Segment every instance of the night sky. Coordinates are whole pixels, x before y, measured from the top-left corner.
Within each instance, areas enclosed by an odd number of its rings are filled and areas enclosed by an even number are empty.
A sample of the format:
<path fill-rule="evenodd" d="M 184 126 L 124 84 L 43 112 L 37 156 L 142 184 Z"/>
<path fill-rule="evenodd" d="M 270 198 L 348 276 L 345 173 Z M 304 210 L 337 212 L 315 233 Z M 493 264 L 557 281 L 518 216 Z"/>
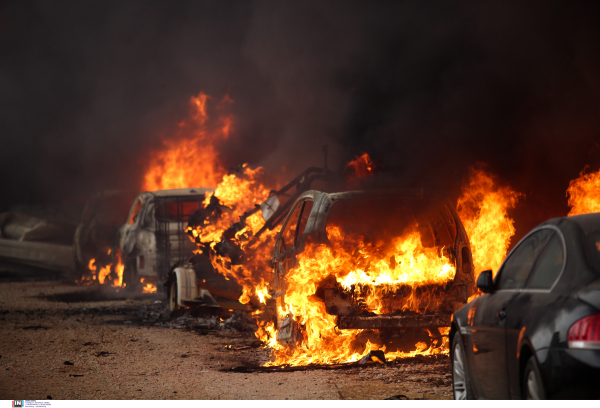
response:
<path fill-rule="evenodd" d="M 501 182 L 526 195 L 515 212 L 518 235 L 546 218 L 567 215 L 566 187 L 587 164 L 593 172 L 600 168 L 600 2 L 536 2 L 334 1 L 275 2 L 246 1 L 153 2 L 147 1 L 32 1 L 1 1 L 0 7 L 0 209 L 19 204 L 70 202 L 84 199 L 92 192 L 108 188 L 138 188 L 150 151 L 173 133 L 177 123 L 189 113 L 189 98 L 204 90 L 216 101 L 228 93 L 234 101 L 235 137 L 219 148 L 226 167 L 246 162 L 276 171 L 285 165 L 291 175 L 309 166 L 322 165 L 321 146 L 329 144 L 332 164 L 338 167 L 362 151 L 384 164 L 384 171 L 397 185 L 435 187 L 455 200 L 472 164 L 484 161 Z"/>

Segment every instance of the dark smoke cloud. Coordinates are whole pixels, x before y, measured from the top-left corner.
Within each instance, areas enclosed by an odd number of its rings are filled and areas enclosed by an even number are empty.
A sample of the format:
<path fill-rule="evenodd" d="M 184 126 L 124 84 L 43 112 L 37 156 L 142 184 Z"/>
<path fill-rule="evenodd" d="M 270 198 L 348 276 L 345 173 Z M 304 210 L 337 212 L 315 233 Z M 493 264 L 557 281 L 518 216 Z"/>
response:
<path fill-rule="evenodd" d="M 244 162 L 277 170 L 285 166 L 291 174 L 322 163 L 321 146 L 330 144 L 330 161 L 337 167 L 362 151 L 370 153 L 399 184 L 435 187 L 456 198 L 470 165 L 485 161 L 501 181 L 528 195 L 516 215 L 526 230 L 542 219 L 567 213 L 565 189 L 586 163 L 596 170 L 600 165 L 600 8 L 591 2 L 550 3 L 492 2 L 264 2 L 260 1 L 148 2 L 12 2 L 4 3 L 0 11 L 0 130 L 3 138 L 0 156 L 0 205 L 60 199 L 75 200 L 103 187 L 140 187 L 145 153 L 159 144 L 160 137 L 173 134 L 174 125 L 187 113 L 189 97 L 203 90 L 217 99 L 229 91 L 234 101 L 237 137 L 221 151 L 228 167 Z"/>

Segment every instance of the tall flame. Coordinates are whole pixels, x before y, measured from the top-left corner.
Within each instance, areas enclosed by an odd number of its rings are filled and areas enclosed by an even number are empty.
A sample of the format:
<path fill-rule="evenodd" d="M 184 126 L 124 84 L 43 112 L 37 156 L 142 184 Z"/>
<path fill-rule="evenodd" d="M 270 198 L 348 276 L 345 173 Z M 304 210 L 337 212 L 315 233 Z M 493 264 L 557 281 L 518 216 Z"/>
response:
<path fill-rule="evenodd" d="M 214 196 L 219 199 L 220 204 L 228 207 L 228 211 L 224 211 L 216 221 L 189 230 L 199 243 L 209 243 L 213 249 L 221 240 L 225 232 L 244 215 L 244 212 L 254 208 L 269 197 L 270 190 L 264 184 L 264 169 L 260 167 L 253 169 L 244 164 L 240 173 L 225 175 L 214 192 Z M 227 278 L 233 278 L 242 286 L 243 292 L 239 300 L 243 303 L 248 303 L 251 297 L 260 291 L 264 300 L 267 286 L 265 272 L 268 268 L 265 260 L 271 248 L 263 246 L 261 251 L 246 258 L 243 265 L 232 265 L 229 260 L 213 251 L 210 255 L 213 267 Z M 245 249 L 250 238 L 263 226 L 264 222 L 259 211 L 245 218 L 245 226 L 231 237 L 226 237 L 241 249 Z M 276 231 L 265 231 L 255 246 L 276 235 Z M 211 197 L 207 197 L 203 205 L 209 206 Z"/>
<path fill-rule="evenodd" d="M 216 121 L 211 121 L 207 112 L 208 102 L 211 98 L 203 92 L 199 92 L 198 96 L 192 96 L 190 101 L 191 109 L 190 117 L 180 123 L 178 133 L 174 138 L 163 140 L 163 148 L 153 152 L 146 174 L 143 187 L 144 191 L 151 191 L 167 189 L 194 187 L 215 187 L 226 172 L 219 160 L 217 149 L 217 144 L 228 139 L 232 130 L 233 116 L 224 112 L 233 102 L 227 95 L 217 106 L 217 111 L 222 113 Z"/>
<path fill-rule="evenodd" d="M 587 168 L 587 165 L 580 174 L 580 177 L 571 181 L 567 190 L 568 204 L 571 208 L 568 216 L 571 216 L 596 212 L 600 212 L 600 171 L 593 173 L 584 174 Z"/>
<path fill-rule="evenodd" d="M 193 228 L 187 228 L 191 238 L 200 245 L 210 244 L 212 248 L 221 241 L 224 233 L 243 216 L 244 212 L 253 208 L 268 198 L 270 190 L 264 184 L 265 170 L 260 167 L 253 169 L 246 164 L 228 174 L 219 158 L 218 148 L 221 143 L 229 139 L 233 132 L 234 117 L 227 110 L 234 102 L 228 95 L 215 107 L 219 117 L 215 120 L 209 117 L 211 97 L 203 92 L 190 98 L 190 115 L 179 124 L 178 132 L 174 137 L 164 140 L 162 148 L 152 152 L 149 165 L 145 175 L 143 189 L 147 191 L 193 187 L 216 187 L 213 197 L 207 196 L 203 206 L 208 207 L 213 199 L 217 199 L 220 204 L 218 217 Z M 215 268 L 226 277 L 235 279 L 243 288 L 242 301 L 247 303 L 256 290 L 261 290 L 264 299 L 267 283 L 257 273 L 258 265 L 245 263 L 244 267 L 237 265 L 232 266 L 230 261 L 211 250 L 211 260 Z M 251 236 L 261 228 L 264 223 L 259 212 L 245 218 L 245 227 L 236 233 L 234 237 L 228 237 L 243 249 Z M 270 232 L 263 235 L 263 240 L 276 232 Z"/>
<path fill-rule="evenodd" d="M 457 209 L 470 241 L 476 278 L 482 270 L 492 269 L 496 273 L 507 253 L 511 238 L 515 233 L 514 220 L 509 217 L 507 211 L 513 208 L 521 194 L 506 186 L 499 186 L 495 183 L 491 174 L 480 168 L 470 168 L 470 176 L 468 184 L 463 188 L 462 195 L 458 200 Z"/>

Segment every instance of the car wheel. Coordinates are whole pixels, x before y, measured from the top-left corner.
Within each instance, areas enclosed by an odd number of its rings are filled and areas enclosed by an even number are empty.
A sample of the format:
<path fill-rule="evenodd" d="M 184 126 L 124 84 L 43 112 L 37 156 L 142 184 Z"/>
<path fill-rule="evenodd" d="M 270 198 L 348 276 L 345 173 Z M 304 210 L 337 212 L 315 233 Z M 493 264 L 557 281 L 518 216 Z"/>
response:
<path fill-rule="evenodd" d="M 462 337 L 458 331 L 454 336 L 452 343 L 452 375 L 453 393 L 454 399 L 458 400 L 473 399 L 474 397 L 472 389 L 466 361 L 466 357 L 462 341 Z"/>
<path fill-rule="evenodd" d="M 523 395 L 525 399 L 532 400 L 538 400 L 545 399 L 546 395 L 540 373 L 534 356 L 531 356 L 528 361 L 524 371 L 523 380 Z"/>
<path fill-rule="evenodd" d="M 178 310 L 180 308 L 179 307 L 177 299 L 178 295 L 177 290 L 177 279 L 175 275 L 174 274 L 171 280 L 170 279 L 169 292 L 168 290 L 169 296 L 169 311 L 172 313 Z"/>

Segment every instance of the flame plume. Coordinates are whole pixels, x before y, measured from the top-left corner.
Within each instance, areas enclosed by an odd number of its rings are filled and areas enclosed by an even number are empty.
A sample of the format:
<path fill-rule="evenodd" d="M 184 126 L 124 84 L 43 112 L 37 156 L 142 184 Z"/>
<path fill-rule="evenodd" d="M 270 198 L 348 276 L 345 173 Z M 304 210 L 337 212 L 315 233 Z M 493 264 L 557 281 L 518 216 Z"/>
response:
<path fill-rule="evenodd" d="M 587 168 L 587 165 L 580 174 L 580 177 L 571 181 L 567 190 L 568 204 L 571 208 L 571 209 L 567 216 L 571 216 L 596 212 L 600 212 L 600 171 L 593 173 L 584 174 Z"/>
<path fill-rule="evenodd" d="M 470 241 L 476 278 L 482 270 L 492 269 L 496 273 L 507 253 L 511 238 L 515 234 L 514 221 L 506 212 L 514 207 L 521 194 L 506 186 L 502 187 L 495 183 L 492 176 L 481 168 L 471 168 L 469 182 L 463 189 L 462 194 L 458 201 L 457 209 Z"/>
<path fill-rule="evenodd" d="M 245 164 L 228 175 L 219 159 L 218 146 L 221 142 L 228 140 L 233 132 L 234 116 L 226 111 L 234 102 L 228 95 L 215 107 L 220 116 L 212 121 L 208 114 L 211 97 L 203 92 L 190 98 L 190 115 L 180 123 L 176 136 L 163 142 L 162 148 L 153 152 L 145 176 L 143 188 L 146 191 L 194 187 L 216 187 L 213 196 L 207 196 L 204 203 L 205 208 L 213 208 L 218 212 L 209 220 L 202 222 L 200 226 L 190 227 L 186 231 L 199 246 L 209 245 L 213 249 L 233 225 L 239 222 L 245 211 L 253 208 L 268 198 L 271 189 L 265 186 L 265 170 L 260 167 L 253 169 Z M 245 261 L 244 266 L 231 264 L 230 260 L 211 250 L 209 254 L 214 268 L 227 278 L 234 278 L 243 288 L 243 293 L 240 299 L 243 303 L 248 303 L 251 296 L 257 295 L 259 299 L 266 300 L 266 283 L 261 271 L 268 270 L 258 253 Z M 259 212 L 245 218 L 245 225 L 232 236 L 228 238 L 243 251 L 254 233 L 260 229 L 264 223 Z M 261 237 L 263 241 L 276 234 L 276 231 L 268 231 Z M 210 205 L 215 199 L 218 206 Z M 148 286 L 147 291 L 153 290 Z"/>
<path fill-rule="evenodd" d="M 203 204 L 208 207 L 215 198 L 226 208 L 217 218 L 196 227 L 188 227 L 188 231 L 199 245 L 208 244 L 214 250 L 210 252 L 210 257 L 213 267 L 226 278 L 233 278 L 244 289 L 239 301 L 245 304 L 249 302 L 252 296 L 256 296 L 265 304 L 267 293 L 267 283 L 265 273 L 269 268 L 267 261 L 271 248 L 261 244 L 276 235 L 276 231 L 265 231 L 252 248 L 256 249 L 244 259 L 243 265 L 232 265 L 230 260 L 214 251 L 215 247 L 231 229 L 233 225 L 241 219 L 245 212 L 266 200 L 269 196 L 270 190 L 265 185 L 264 177 L 266 173 L 261 166 L 253 170 L 244 163 L 240 173 L 225 175 L 215 191 L 213 197 L 208 196 Z M 245 218 L 244 226 L 233 235 L 225 238 L 229 240 L 241 250 L 247 250 L 247 244 L 252 236 L 263 226 L 264 222 L 259 211 Z"/>
<path fill-rule="evenodd" d="M 228 139 L 232 131 L 233 123 L 233 116 L 223 112 L 215 122 L 211 122 L 207 112 L 207 104 L 210 96 L 201 91 L 197 96 L 192 96 L 190 100 L 191 110 L 190 117 L 179 124 L 179 130 L 177 136 L 168 140 L 163 140 L 163 148 L 153 152 L 145 177 L 143 191 L 153 191 L 167 189 L 194 187 L 211 187 L 216 185 L 226 172 L 219 160 L 217 149 L 217 144 Z M 223 111 L 234 102 L 227 95 L 217 107 L 217 111 Z"/>

